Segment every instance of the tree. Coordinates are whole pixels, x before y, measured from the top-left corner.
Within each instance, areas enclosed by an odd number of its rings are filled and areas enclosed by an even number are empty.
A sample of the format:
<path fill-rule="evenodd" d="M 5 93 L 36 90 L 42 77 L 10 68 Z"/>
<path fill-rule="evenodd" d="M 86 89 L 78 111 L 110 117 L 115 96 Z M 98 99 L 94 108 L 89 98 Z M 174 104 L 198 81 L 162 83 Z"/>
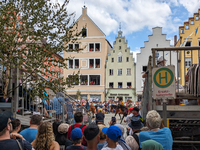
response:
<path fill-rule="evenodd" d="M 55 59 L 54 55 L 63 53 L 63 51 L 67 51 L 68 47 L 64 44 L 72 41 L 72 43 L 76 42 L 77 38 L 81 33 L 74 32 L 71 28 L 75 25 L 74 18 L 74 13 L 68 13 L 67 6 L 70 0 L 66 0 L 61 4 L 52 0 L 4 0 L 0 2 L 0 63 L 6 68 L 3 72 L 1 78 L 3 79 L 4 89 L 3 93 L 5 99 L 14 89 L 18 88 L 18 83 L 11 89 L 8 88 L 9 82 L 11 82 L 14 77 L 16 81 L 16 75 L 13 77 L 12 73 L 16 74 L 20 74 L 19 78 L 23 83 L 28 82 L 32 89 L 32 96 L 36 95 L 40 97 L 44 96 L 43 92 L 47 89 L 51 89 L 55 92 L 64 90 L 66 86 L 70 87 L 73 76 L 70 79 L 58 76 L 58 72 L 47 69 L 53 66 L 58 66 L 64 69 L 67 68 L 66 62 L 69 58 L 63 59 Z M 73 49 L 72 51 L 78 52 L 81 49 Z"/>
<path fill-rule="evenodd" d="M 81 93 L 79 89 L 76 93 L 75 98 L 77 99 L 81 99 Z"/>

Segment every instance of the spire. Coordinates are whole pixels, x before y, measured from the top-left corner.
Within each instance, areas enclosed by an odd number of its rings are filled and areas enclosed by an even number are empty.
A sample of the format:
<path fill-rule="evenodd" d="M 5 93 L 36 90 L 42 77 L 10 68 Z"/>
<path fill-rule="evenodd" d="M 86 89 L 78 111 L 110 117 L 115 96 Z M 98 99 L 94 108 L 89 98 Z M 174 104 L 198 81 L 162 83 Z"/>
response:
<path fill-rule="evenodd" d="M 122 37 L 121 25 L 121 21 L 119 24 L 119 26 L 118 37 Z"/>
<path fill-rule="evenodd" d="M 85 2 L 84 0 L 84 4 L 83 8 L 87 7 L 85 6 Z"/>
<path fill-rule="evenodd" d="M 84 5 L 82 9 L 82 13 L 83 15 L 87 15 L 87 7 L 85 6 L 85 2 L 84 0 Z"/>

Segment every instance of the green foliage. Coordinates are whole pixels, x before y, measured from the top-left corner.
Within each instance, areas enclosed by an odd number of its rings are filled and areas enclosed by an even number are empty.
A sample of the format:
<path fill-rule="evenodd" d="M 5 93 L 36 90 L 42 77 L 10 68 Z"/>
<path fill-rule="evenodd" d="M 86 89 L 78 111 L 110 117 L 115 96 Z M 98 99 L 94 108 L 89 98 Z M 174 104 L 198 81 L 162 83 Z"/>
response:
<path fill-rule="evenodd" d="M 68 47 L 64 44 L 69 42 L 74 43 L 78 40 L 74 37 L 78 37 L 81 33 L 74 32 L 73 27 L 76 25 L 74 21 L 74 13 L 68 13 L 67 6 L 70 0 L 65 0 L 62 4 L 53 0 L 2 0 L 0 6 L 0 63 L 7 68 L 3 72 L 2 78 L 5 83 L 5 88 L 9 84 L 5 82 L 14 77 L 10 75 L 10 69 L 15 70 L 13 69 L 20 68 L 20 79 L 23 83 L 28 82 L 33 89 L 33 94 L 42 97 L 44 90 L 48 88 L 55 92 L 64 90 L 66 86 L 71 86 L 73 81 L 68 79 L 61 76 L 60 75 L 59 71 L 51 70 L 49 68 L 58 66 L 63 69 L 67 68 L 66 62 L 68 59 L 61 58 L 59 59 L 55 59 L 56 54 L 62 54 L 63 52 L 68 50 Z M 11 89 L 7 94 L 5 91 L 4 95 L 5 97 L 14 89 Z M 73 51 L 77 52 L 81 49 L 75 49 Z M 73 78 L 77 78 L 75 74 Z"/>
<path fill-rule="evenodd" d="M 76 98 L 77 99 L 81 99 L 81 93 L 79 89 L 76 93 L 75 99 Z"/>

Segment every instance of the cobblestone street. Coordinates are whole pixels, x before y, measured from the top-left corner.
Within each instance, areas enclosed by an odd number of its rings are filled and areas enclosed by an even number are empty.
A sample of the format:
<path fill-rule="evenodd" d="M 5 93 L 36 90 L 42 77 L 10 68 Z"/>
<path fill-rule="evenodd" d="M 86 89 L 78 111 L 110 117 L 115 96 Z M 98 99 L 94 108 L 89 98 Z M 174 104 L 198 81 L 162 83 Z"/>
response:
<path fill-rule="evenodd" d="M 108 113 L 110 114 L 105 114 L 105 117 L 104 122 L 106 126 L 109 126 L 109 122 L 111 121 L 111 118 L 116 114 L 112 113 Z M 119 115 L 116 116 L 117 122 L 117 123 L 121 123 L 119 122 L 121 121 Z M 125 124 L 124 119 L 121 124 L 125 127 L 126 127 L 126 122 Z M 122 115 L 121 116 L 122 118 Z"/>

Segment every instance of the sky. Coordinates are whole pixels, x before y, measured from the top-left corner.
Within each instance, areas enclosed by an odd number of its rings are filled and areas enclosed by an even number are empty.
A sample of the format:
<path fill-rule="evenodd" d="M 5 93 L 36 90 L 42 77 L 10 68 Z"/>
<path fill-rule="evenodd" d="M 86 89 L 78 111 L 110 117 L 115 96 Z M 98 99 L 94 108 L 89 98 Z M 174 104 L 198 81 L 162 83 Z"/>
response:
<path fill-rule="evenodd" d="M 82 12 L 82 7 L 85 5 L 87 7 L 87 11 L 88 15 L 106 35 L 106 39 L 113 45 L 113 43 L 118 34 L 119 29 L 119 25 L 121 22 L 121 29 L 125 37 L 128 42 L 128 45 L 133 52 L 135 57 L 136 53 L 140 52 L 140 47 L 144 47 L 144 41 L 148 41 L 148 35 L 152 35 L 152 28 L 157 27 L 162 27 L 162 32 L 167 35 L 167 39 L 171 41 L 172 46 L 174 42 L 174 35 L 178 36 L 178 32 L 179 26 L 183 26 L 184 22 L 188 21 L 188 17 L 193 17 L 193 13 L 196 13 L 200 7 L 200 0 L 70 0 L 68 7 L 68 12 L 70 13 L 75 12 L 75 19 L 77 19 L 81 16 Z M 64 0 L 59 0 L 60 3 Z"/>

